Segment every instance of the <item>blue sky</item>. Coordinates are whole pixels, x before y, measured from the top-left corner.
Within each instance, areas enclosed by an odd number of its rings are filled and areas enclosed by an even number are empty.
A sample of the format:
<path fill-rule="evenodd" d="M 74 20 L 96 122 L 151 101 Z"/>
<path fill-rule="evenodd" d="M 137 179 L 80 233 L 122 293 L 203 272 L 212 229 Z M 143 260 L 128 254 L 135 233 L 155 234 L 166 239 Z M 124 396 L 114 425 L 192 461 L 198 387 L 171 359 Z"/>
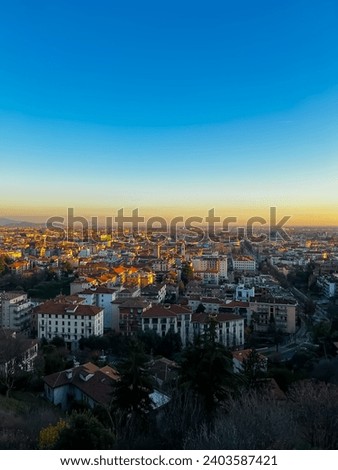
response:
<path fill-rule="evenodd" d="M 88 1 L 28 2 L 14 0 L 0 7 L 0 157 L 3 166 L 0 205 L 3 215 L 21 216 L 50 215 L 71 206 L 88 215 L 102 214 L 120 207 L 138 207 L 145 213 L 191 213 L 213 207 L 225 212 L 251 213 L 275 205 L 294 214 L 294 222 L 317 218 L 333 222 L 338 201 L 337 115 L 338 103 L 338 7 L 337 1 L 211 1 L 207 2 L 111 1 Z"/>

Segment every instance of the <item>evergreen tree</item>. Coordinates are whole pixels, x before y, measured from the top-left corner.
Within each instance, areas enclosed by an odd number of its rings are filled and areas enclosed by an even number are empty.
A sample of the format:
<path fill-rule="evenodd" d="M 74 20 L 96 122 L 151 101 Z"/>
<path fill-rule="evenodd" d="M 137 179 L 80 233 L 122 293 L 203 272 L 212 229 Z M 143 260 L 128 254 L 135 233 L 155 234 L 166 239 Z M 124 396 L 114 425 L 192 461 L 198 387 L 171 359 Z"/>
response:
<path fill-rule="evenodd" d="M 204 333 L 195 339 L 194 344 L 190 345 L 184 352 L 181 364 L 180 381 L 181 386 L 193 391 L 200 397 L 208 414 L 213 412 L 218 404 L 225 400 L 235 385 L 235 377 L 232 368 L 232 360 L 229 353 L 224 346 L 216 341 L 215 327 L 217 323 L 211 318 Z"/>
<path fill-rule="evenodd" d="M 152 391 L 152 387 L 150 378 L 146 368 L 146 357 L 140 344 L 133 340 L 130 345 L 128 357 L 123 361 L 119 367 L 120 379 L 116 384 L 114 392 L 113 405 L 118 409 L 122 409 L 127 412 L 132 412 L 138 414 L 143 414 L 150 410 L 151 406 L 151 401 L 149 395 Z"/>
<path fill-rule="evenodd" d="M 88 412 L 78 413 L 80 412 L 73 412 L 66 426 L 63 427 L 58 434 L 57 441 L 55 442 L 54 449 L 71 450 L 101 450 L 112 449 L 114 444 L 114 435 L 109 431 L 93 416 Z"/>

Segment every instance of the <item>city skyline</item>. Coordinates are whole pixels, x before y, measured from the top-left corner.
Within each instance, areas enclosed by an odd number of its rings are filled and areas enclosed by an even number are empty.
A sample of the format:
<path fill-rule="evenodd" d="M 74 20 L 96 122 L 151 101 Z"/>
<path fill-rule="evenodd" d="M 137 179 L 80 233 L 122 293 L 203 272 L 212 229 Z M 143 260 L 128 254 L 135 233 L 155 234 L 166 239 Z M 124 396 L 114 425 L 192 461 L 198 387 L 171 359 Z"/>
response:
<path fill-rule="evenodd" d="M 0 22 L 0 40 L 7 46 L 0 52 L 0 150 L 2 169 L 0 213 L 2 217 L 41 222 L 52 216 L 64 216 L 68 207 L 73 207 L 77 216 L 113 216 L 121 206 L 128 212 L 136 208 L 146 217 L 205 216 L 212 207 L 220 217 L 235 216 L 241 220 L 256 216 L 266 217 L 271 206 L 276 207 L 280 217 L 290 216 L 290 225 L 337 225 L 336 209 L 338 202 L 337 116 L 338 34 L 336 27 L 338 11 L 335 1 L 307 2 L 298 0 L 277 5 L 267 1 L 230 3 L 217 1 L 208 3 L 208 8 L 201 2 L 172 3 L 160 6 L 155 2 L 115 4 L 104 0 L 94 10 L 90 1 L 81 2 L 81 8 L 63 1 L 53 5 L 38 1 L 29 7 L 19 0 L 3 7 Z"/>

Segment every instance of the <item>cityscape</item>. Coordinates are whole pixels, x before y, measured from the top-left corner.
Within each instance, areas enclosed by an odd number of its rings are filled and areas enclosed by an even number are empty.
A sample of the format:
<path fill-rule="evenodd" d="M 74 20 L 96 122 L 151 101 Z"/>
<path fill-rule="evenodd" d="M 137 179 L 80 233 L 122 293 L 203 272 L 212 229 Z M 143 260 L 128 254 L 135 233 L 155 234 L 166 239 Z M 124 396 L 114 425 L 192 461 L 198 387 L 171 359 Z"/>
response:
<path fill-rule="evenodd" d="M 338 446 L 338 168 L 337 97 L 338 11 L 336 1 L 237 2 L 172 2 L 163 6 L 153 1 L 120 3 L 104 0 L 95 6 L 88 0 L 77 4 L 16 0 L 0 14 L 0 40 L 6 45 L 0 53 L 0 155 L 1 161 L 0 210 L 0 450 L 267 450 L 337 450 Z M 274 456 L 264 465 L 276 465 Z M 244 453 L 239 463 L 248 465 Z"/>

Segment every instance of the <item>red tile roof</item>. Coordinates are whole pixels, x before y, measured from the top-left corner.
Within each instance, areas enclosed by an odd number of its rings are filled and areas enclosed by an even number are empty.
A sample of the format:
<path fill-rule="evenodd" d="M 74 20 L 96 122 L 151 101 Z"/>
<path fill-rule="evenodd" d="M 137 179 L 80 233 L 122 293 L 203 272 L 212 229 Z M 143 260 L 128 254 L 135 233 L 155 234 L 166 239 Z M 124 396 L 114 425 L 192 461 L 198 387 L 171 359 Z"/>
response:
<path fill-rule="evenodd" d="M 50 300 L 34 308 L 34 313 L 41 314 L 49 314 L 60 315 L 69 314 L 79 316 L 95 316 L 99 314 L 103 310 L 102 308 L 90 305 L 77 304 L 73 304 L 61 302 L 55 302 L 54 300 Z"/>
<path fill-rule="evenodd" d="M 191 314 L 191 310 L 189 308 L 181 306 L 182 305 L 172 304 L 165 305 L 161 304 L 158 304 L 151 307 L 151 308 L 146 311 L 142 313 L 142 317 L 144 318 L 163 317 L 174 317 L 181 314 Z"/>
<path fill-rule="evenodd" d="M 112 395 L 112 388 L 115 382 L 119 379 L 119 375 L 117 371 L 107 365 L 101 369 L 92 363 L 87 363 L 80 366 L 64 371 L 52 374 L 44 377 L 44 381 L 49 387 L 54 389 L 68 385 L 78 388 L 80 390 L 93 400 L 98 403 L 106 404 L 110 402 Z M 88 380 L 85 380 L 80 376 L 84 377 L 89 376 Z"/>
<path fill-rule="evenodd" d="M 212 315 L 202 312 L 200 313 L 194 313 L 192 316 L 192 320 L 190 320 L 194 323 L 207 323 L 212 319 L 216 320 L 215 321 L 220 323 L 230 321 L 243 321 L 243 318 L 237 315 L 235 315 L 231 313 L 219 313 Z"/>

